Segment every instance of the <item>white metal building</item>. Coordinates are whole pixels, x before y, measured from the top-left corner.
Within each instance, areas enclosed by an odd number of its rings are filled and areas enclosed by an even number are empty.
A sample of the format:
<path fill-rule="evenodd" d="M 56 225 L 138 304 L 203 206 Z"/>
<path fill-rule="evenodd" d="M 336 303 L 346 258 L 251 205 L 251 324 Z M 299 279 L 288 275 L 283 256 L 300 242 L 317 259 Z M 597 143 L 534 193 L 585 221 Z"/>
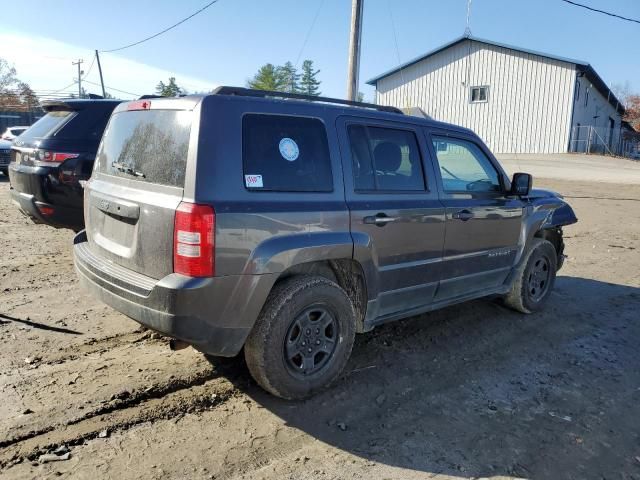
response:
<path fill-rule="evenodd" d="M 376 103 L 383 105 L 390 105 L 402 108 L 419 107 L 435 119 L 468 127 L 481 136 L 495 153 L 553 153 L 594 151 L 616 153 L 620 147 L 621 116 L 625 109 L 591 65 L 586 62 L 543 53 L 465 35 L 457 39 L 368 81 L 376 90 Z"/>

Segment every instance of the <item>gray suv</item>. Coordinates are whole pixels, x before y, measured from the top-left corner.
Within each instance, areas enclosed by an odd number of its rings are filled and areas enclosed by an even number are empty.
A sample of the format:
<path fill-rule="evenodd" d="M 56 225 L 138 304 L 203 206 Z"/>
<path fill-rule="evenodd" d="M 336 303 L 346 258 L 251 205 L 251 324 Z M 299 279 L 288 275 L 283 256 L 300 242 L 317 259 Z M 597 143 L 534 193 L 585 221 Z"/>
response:
<path fill-rule="evenodd" d="M 235 356 L 243 349 L 250 373 L 265 390 L 289 400 L 307 397 L 335 380 L 347 363 L 356 333 L 366 332 L 381 324 L 484 296 L 501 296 L 508 305 L 526 314 L 540 309 L 548 298 L 565 255 L 561 227 L 577 221 L 571 208 L 556 193 L 531 190 L 531 175 L 517 174 L 510 180 L 480 138 L 468 129 L 407 115 L 393 108 L 322 98 L 221 87 L 210 95 L 167 99 L 146 99 L 122 104 L 114 110 L 100 145 L 92 176 L 84 188 L 86 229 L 74 238 L 75 265 L 82 283 L 100 299 L 142 324 L 214 356 Z"/>

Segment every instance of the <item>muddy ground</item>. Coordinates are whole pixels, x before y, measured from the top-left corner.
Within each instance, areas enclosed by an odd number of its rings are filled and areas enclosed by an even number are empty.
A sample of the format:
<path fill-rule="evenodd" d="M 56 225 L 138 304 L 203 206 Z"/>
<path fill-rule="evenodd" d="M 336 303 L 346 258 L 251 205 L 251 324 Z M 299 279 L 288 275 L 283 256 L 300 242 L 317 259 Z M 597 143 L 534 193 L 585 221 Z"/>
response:
<path fill-rule="evenodd" d="M 210 361 L 192 349 L 170 352 L 165 339 L 139 328 L 136 323 L 96 301 L 78 288 L 70 255 L 72 233 L 30 223 L 10 204 L 6 179 L 0 175 L 0 477 L 10 479 L 44 478 L 391 479 L 518 477 L 541 479 L 640 479 L 640 186 L 632 185 L 594 184 L 539 180 L 535 183 L 565 193 L 581 221 L 565 230 L 568 258 L 546 312 L 527 316 L 512 312 L 493 300 L 480 300 L 385 326 L 357 338 L 353 356 L 339 384 L 329 391 L 301 404 L 272 398 L 255 385 L 241 361 Z M 68 461 L 38 464 L 39 456 L 60 447 L 71 452 Z"/>

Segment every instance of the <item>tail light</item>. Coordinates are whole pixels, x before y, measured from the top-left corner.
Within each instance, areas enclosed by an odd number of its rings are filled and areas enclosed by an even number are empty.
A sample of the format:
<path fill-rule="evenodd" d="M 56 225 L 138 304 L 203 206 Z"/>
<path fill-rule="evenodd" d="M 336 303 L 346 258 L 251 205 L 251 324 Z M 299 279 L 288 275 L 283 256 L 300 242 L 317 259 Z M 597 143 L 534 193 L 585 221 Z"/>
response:
<path fill-rule="evenodd" d="M 215 213 L 212 206 L 181 202 L 176 210 L 174 226 L 174 272 L 193 277 L 206 277 L 213 276 L 215 271 L 214 259 L 215 251 Z"/>
<path fill-rule="evenodd" d="M 54 151 L 37 150 L 34 155 L 36 164 L 41 165 L 55 166 L 69 159 L 79 158 L 79 154 L 75 153 L 53 152 Z"/>
<path fill-rule="evenodd" d="M 54 208 L 47 206 L 38 206 L 38 209 L 41 214 L 45 216 L 50 216 L 54 214 L 55 212 Z"/>
<path fill-rule="evenodd" d="M 151 107 L 151 102 L 148 100 L 140 100 L 138 101 L 133 101 L 128 103 L 127 106 L 127 110 L 131 111 L 132 110 L 149 110 Z"/>

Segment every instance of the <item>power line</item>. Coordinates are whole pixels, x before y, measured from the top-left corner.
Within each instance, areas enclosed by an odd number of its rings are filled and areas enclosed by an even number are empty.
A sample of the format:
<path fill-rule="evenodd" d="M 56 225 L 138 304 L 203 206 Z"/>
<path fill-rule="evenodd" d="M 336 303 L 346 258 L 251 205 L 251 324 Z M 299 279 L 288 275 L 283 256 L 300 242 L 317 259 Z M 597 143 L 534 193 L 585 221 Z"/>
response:
<path fill-rule="evenodd" d="M 569 0 L 560 0 L 566 3 L 586 9 L 592 11 L 603 14 L 620 19 L 631 22 L 640 23 L 640 20 L 630 18 L 602 10 L 601 10 L 585 5 Z"/>
<path fill-rule="evenodd" d="M 300 59 L 309 39 L 321 9 L 322 9 L 325 0 L 322 0 L 320 3 L 318 8 L 314 16 L 310 27 L 306 35 L 302 45 L 296 59 L 294 66 L 297 68 Z"/>
<path fill-rule="evenodd" d="M 68 89 L 66 88 L 73 87 L 76 83 L 75 79 L 74 81 L 65 87 L 60 89 L 61 90 L 55 90 L 52 92 L 50 93 L 58 93 L 62 91 Z"/>
<path fill-rule="evenodd" d="M 136 96 L 140 96 L 140 94 L 121 90 L 105 85 L 105 89 L 115 91 L 126 94 Z M 83 80 L 87 83 L 97 86 L 101 86 L 101 84 L 94 82 L 93 82 L 87 80 Z"/>
<path fill-rule="evenodd" d="M 94 64 L 96 59 L 95 55 L 94 55 L 91 63 L 89 68 L 85 74 L 84 72 L 83 79 L 83 80 L 87 78 L 90 73 L 92 68 Z"/>
<path fill-rule="evenodd" d="M 401 80 L 403 85 L 405 84 L 404 79 L 402 66 L 397 35 L 390 2 L 387 0 L 387 2 L 390 18 L 392 29 L 397 57 L 398 63 L 400 68 L 400 72 Z"/>
<path fill-rule="evenodd" d="M 220 0 L 213 0 L 203 7 L 197 11 L 192 14 L 169 27 L 155 34 L 136 42 L 117 48 L 106 50 L 101 50 L 101 53 L 106 53 L 118 51 L 135 46 L 152 39 L 157 37 L 165 33 L 178 26 L 197 15 L 203 11 L 219 1 Z"/>

